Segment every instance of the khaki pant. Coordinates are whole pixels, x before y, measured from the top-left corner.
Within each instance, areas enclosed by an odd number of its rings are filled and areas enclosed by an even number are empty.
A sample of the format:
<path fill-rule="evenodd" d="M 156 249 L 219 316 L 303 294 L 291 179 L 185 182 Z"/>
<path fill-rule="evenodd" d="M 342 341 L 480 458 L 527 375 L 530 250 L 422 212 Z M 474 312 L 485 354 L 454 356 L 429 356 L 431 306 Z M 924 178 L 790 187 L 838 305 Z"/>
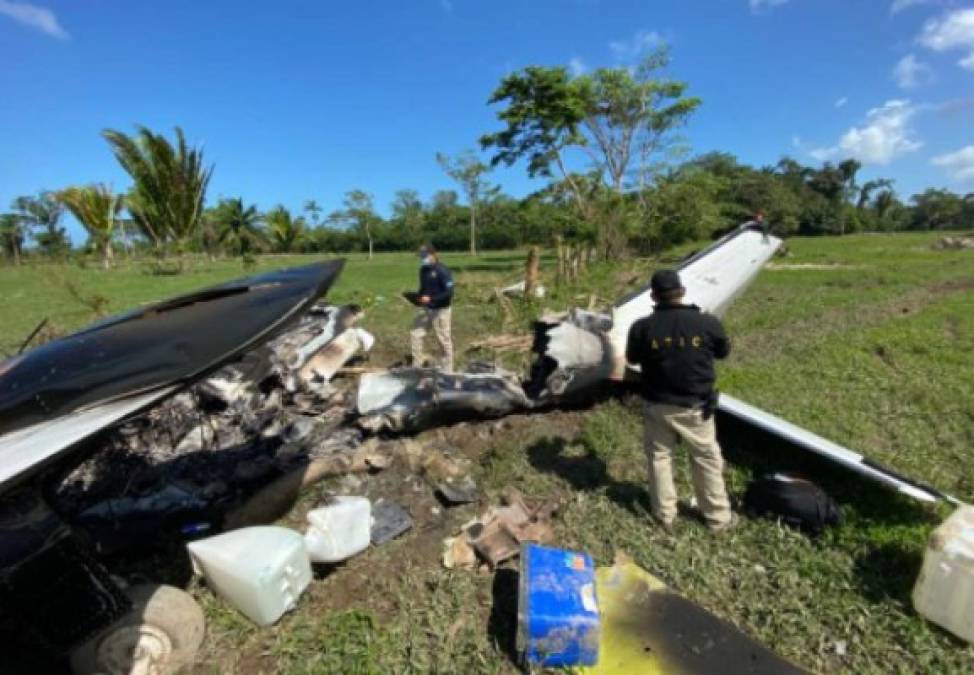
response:
<path fill-rule="evenodd" d="M 671 523 L 677 515 L 677 496 L 672 474 L 672 456 L 675 446 L 682 440 L 689 450 L 692 480 L 699 508 L 709 526 L 722 526 L 731 520 L 731 511 L 722 475 L 723 465 L 721 450 L 716 438 L 716 428 L 714 416 L 704 421 L 702 411 L 668 404 L 646 402 L 644 447 L 648 459 L 651 490 L 651 504 L 653 515 L 663 522 Z"/>
<path fill-rule="evenodd" d="M 411 351 L 413 364 L 420 367 L 426 359 L 424 348 L 424 339 L 431 327 L 442 351 L 442 359 L 439 366 L 448 372 L 453 370 L 454 355 L 451 331 L 451 307 L 440 309 L 421 309 L 416 318 L 410 334 Z"/>

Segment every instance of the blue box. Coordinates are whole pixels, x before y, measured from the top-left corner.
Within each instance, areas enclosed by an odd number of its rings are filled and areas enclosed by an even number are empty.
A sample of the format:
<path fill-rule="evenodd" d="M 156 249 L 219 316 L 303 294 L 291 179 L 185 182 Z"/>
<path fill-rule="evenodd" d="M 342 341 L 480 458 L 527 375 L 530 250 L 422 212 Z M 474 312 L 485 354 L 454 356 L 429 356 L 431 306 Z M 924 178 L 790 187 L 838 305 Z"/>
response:
<path fill-rule="evenodd" d="M 593 560 L 586 554 L 545 547 L 526 542 L 521 546 L 518 612 L 518 649 L 527 663 L 549 667 L 595 665 L 598 660 L 600 621 L 597 602 Z"/>

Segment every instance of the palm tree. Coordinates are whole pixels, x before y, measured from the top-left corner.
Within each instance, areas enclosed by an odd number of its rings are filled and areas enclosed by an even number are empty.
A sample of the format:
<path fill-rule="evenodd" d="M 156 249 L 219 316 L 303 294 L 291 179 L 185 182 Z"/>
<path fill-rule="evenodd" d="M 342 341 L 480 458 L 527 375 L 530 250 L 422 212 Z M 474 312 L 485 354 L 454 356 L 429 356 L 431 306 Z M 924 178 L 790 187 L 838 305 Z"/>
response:
<path fill-rule="evenodd" d="M 317 228 L 322 210 L 320 205 L 313 199 L 304 202 L 303 210 L 309 214 L 313 223 Z"/>
<path fill-rule="evenodd" d="M 294 218 L 291 214 L 283 205 L 279 205 L 265 215 L 264 219 L 271 239 L 276 250 L 280 252 L 290 252 L 306 238 L 306 227 L 304 219 L 300 217 Z"/>
<path fill-rule="evenodd" d="M 101 184 L 82 187 L 70 187 L 58 193 L 57 198 L 74 216 L 84 227 L 97 250 L 101 251 L 104 269 L 109 269 L 113 258 L 112 241 L 117 221 L 117 216 L 123 205 L 122 197 L 113 193 L 110 187 Z"/>
<path fill-rule="evenodd" d="M 887 223 L 887 218 L 896 204 L 896 200 L 895 193 L 890 189 L 886 189 L 879 193 L 874 200 L 874 207 L 876 215 L 882 229 L 891 229 L 891 223 Z"/>
<path fill-rule="evenodd" d="M 105 130 L 103 134 L 121 165 L 132 178 L 134 183 L 126 201 L 128 210 L 141 232 L 159 248 L 171 243 L 180 248 L 198 232 L 207 187 L 214 168 L 204 166 L 202 150 L 198 148 L 189 148 L 180 127 L 175 128 L 176 142 L 174 147 L 162 134 L 156 134 L 143 126 L 139 126 L 135 135 L 131 137 L 119 131 Z"/>
<path fill-rule="evenodd" d="M 242 198 L 221 200 L 213 212 L 213 221 L 218 229 L 218 242 L 235 250 L 246 261 L 265 239 L 264 234 L 261 228 L 262 218 L 255 205 L 244 207 Z"/>
<path fill-rule="evenodd" d="M 23 218 L 20 214 L 12 213 L 0 214 L 0 244 L 3 248 L 6 255 L 12 259 L 15 265 L 19 265 L 21 260 L 23 245 L 25 238 L 25 230 Z"/>
<path fill-rule="evenodd" d="M 39 248 L 51 256 L 56 256 L 64 252 L 70 245 L 64 228 L 60 226 L 60 220 L 64 210 L 62 205 L 51 192 L 45 191 L 35 196 L 25 196 L 17 197 L 12 204 L 12 208 L 19 212 L 22 224 L 29 228 L 34 229 L 33 236 Z"/>

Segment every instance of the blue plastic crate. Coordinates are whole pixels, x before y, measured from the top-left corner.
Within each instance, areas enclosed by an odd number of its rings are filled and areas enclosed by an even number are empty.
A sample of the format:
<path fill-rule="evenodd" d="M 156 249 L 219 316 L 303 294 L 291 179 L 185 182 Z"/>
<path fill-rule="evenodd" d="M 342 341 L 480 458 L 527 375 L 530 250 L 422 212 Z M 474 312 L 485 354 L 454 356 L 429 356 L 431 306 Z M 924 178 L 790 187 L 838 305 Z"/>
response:
<path fill-rule="evenodd" d="M 518 648 L 527 663 L 550 667 L 595 665 L 598 660 L 600 625 L 593 562 L 590 555 L 524 543 L 521 548 L 518 614 Z"/>

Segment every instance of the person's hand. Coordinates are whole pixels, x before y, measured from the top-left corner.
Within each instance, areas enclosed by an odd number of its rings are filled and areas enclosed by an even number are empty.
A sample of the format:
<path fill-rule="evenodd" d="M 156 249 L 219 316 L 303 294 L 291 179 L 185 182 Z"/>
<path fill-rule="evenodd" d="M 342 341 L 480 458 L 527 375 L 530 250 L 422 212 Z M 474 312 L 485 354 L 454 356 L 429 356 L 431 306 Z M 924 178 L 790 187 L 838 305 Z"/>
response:
<path fill-rule="evenodd" d="M 431 300 L 430 296 L 426 295 L 424 295 L 419 298 L 419 303 L 424 305 L 429 304 Z"/>

